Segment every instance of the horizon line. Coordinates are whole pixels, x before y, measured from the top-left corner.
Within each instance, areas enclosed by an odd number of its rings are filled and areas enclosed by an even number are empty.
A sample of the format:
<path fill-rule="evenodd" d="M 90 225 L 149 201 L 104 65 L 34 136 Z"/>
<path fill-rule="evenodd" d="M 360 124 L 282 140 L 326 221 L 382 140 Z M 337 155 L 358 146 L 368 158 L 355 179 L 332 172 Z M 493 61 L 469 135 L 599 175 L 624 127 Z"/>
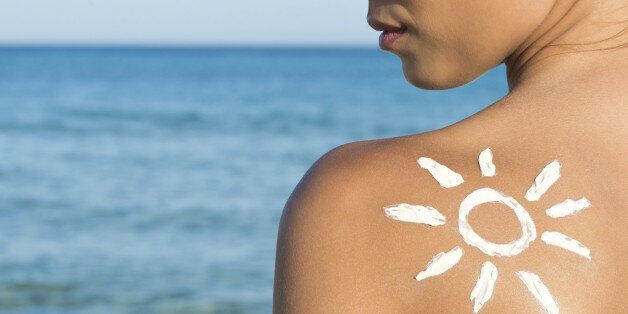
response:
<path fill-rule="evenodd" d="M 46 48 L 77 49 L 84 48 L 88 49 L 109 48 L 161 49 L 259 49 L 355 49 L 379 49 L 378 45 L 358 43 L 351 43 L 347 44 L 341 43 L 84 43 L 64 42 L 56 43 L 34 42 L 30 43 L 8 42 L 0 42 L 0 49 L 40 48 Z"/>

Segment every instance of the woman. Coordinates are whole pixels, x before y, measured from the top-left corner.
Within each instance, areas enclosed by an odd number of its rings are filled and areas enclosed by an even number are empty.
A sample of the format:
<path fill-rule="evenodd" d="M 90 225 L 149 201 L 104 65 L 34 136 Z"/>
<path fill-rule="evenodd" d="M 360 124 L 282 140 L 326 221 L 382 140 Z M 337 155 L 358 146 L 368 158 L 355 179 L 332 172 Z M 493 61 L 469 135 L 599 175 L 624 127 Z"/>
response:
<path fill-rule="evenodd" d="M 628 307 L 628 278 L 626 274 L 628 207 L 626 192 L 628 169 L 628 103 L 628 2 L 624 0 L 457 1 L 393 0 L 370 0 L 367 22 L 381 32 L 380 47 L 401 57 L 405 78 L 420 89 L 444 89 L 463 85 L 501 63 L 506 63 L 509 94 L 484 110 L 451 126 L 427 133 L 343 145 L 324 155 L 306 174 L 286 204 L 279 232 L 275 282 L 274 307 L 275 313 L 557 313 L 624 313 Z"/>

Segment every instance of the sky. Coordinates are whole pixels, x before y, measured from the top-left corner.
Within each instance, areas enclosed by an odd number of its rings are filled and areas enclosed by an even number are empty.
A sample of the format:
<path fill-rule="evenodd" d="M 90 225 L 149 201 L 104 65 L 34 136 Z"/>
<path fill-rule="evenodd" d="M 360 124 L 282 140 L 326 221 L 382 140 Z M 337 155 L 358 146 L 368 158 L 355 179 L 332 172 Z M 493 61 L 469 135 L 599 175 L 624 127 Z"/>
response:
<path fill-rule="evenodd" d="M 377 46 L 377 33 L 366 24 L 367 0 L 0 0 L 0 44 L 79 44 L 92 45 L 96 44 L 185 45 L 350 45 Z"/>

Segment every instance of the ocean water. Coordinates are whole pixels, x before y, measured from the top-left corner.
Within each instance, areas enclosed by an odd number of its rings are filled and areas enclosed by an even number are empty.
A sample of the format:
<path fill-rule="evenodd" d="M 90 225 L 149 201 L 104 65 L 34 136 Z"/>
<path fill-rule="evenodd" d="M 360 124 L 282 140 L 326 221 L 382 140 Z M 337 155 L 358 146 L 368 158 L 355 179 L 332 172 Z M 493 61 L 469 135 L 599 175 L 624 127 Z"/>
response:
<path fill-rule="evenodd" d="M 474 113 L 504 95 L 507 89 L 502 66 L 466 86 L 448 91 L 421 91 L 405 82 L 397 57 L 374 48 L 220 48 L 192 49 L 70 48 L 0 48 L 0 267 L 0 313 L 270 313 L 276 233 L 283 204 L 302 175 L 319 156 L 335 146 L 352 141 L 402 135 L 443 127 Z"/>

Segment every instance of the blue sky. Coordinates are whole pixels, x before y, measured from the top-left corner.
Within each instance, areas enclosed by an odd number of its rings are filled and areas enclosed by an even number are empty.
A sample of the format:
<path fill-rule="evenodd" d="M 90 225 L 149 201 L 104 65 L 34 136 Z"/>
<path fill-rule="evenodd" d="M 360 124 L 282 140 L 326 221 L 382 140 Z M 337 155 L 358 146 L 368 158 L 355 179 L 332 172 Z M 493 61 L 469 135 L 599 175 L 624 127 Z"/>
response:
<path fill-rule="evenodd" d="M 245 45 L 249 44 L 266 45 L 282 44 L 293 45 L 339 44 L 348 45 L 377 45 L 377 33 L 366 24 L 367 0 L 0 0 L 0 44 L 14 43 L 71 44 L 158 44 Z"/>

